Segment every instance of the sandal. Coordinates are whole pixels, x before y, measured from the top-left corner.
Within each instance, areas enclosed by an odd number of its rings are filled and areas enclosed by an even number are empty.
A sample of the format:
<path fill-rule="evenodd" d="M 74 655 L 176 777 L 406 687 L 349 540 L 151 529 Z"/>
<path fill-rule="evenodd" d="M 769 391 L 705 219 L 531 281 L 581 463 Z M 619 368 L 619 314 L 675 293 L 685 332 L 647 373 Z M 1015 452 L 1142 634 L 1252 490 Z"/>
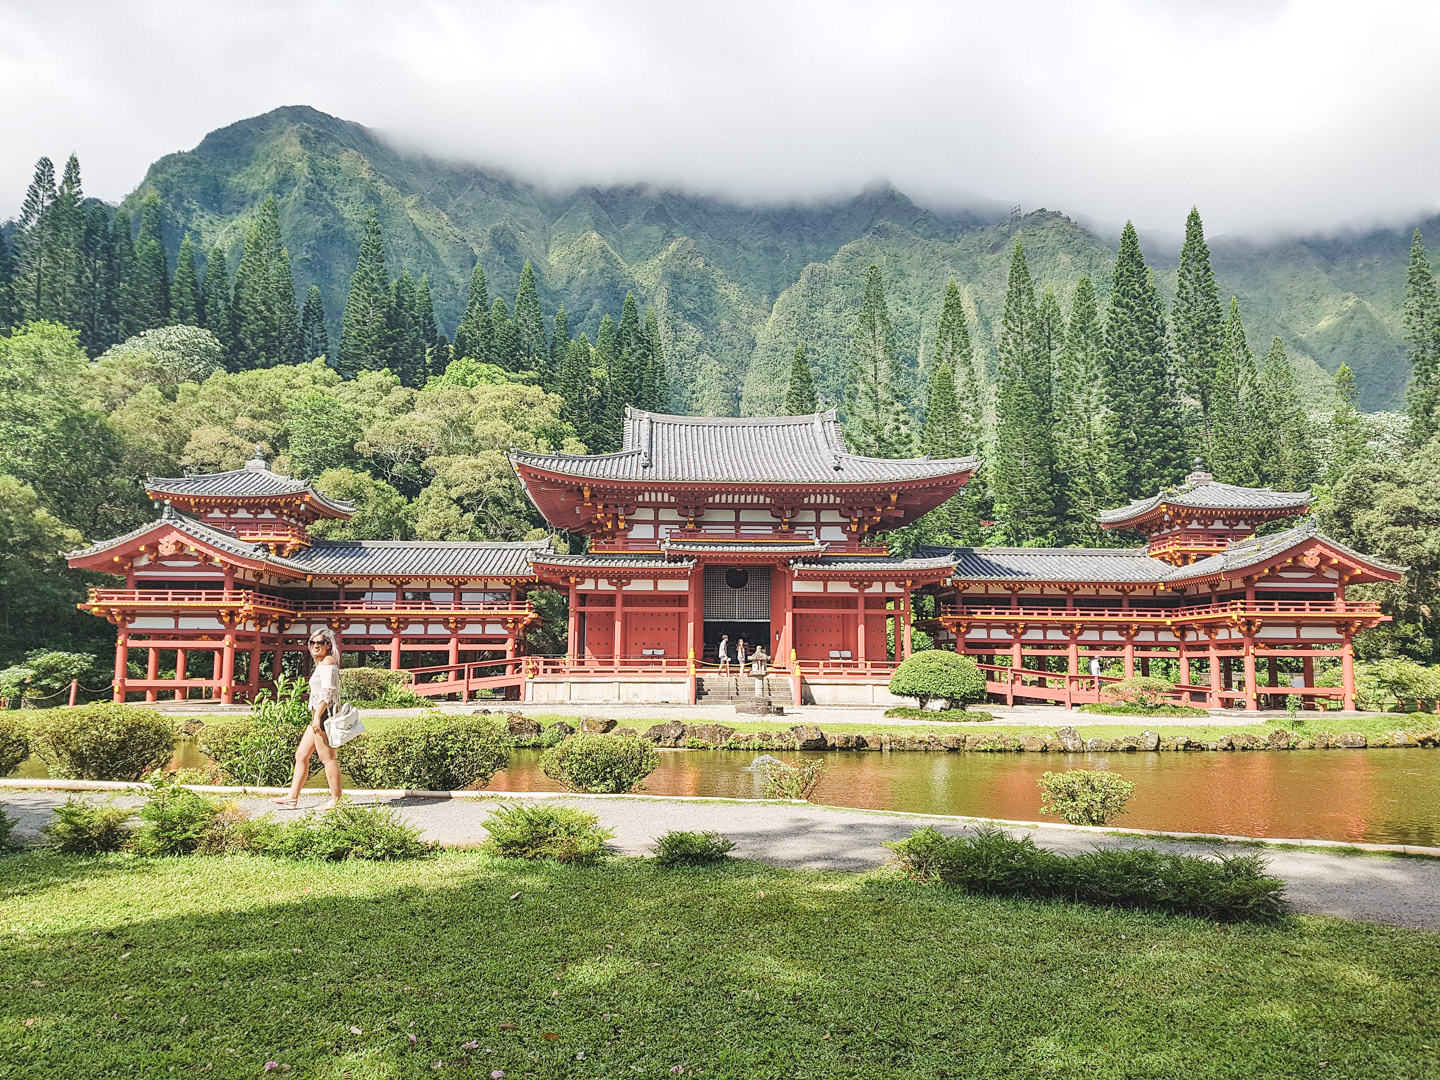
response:
<path fill-rule="evenodd" d="M 299 810 L 298 800 L 294 801 L 284 798 L 276 798 L 268 800 L 279 809 L 284 810 Z"/>

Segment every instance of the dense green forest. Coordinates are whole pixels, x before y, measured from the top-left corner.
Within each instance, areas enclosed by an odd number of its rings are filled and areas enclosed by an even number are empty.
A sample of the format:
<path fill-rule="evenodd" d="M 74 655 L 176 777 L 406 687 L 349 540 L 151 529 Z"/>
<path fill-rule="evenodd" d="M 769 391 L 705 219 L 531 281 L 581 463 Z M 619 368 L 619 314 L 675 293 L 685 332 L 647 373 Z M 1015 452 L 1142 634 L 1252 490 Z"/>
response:
<path fill-rule="evenodd" d="M 588 192 L 557 208 L 515 182 L 398 156 L 358 126 L 292 108 L 212 134 L 195 152 L 158 162 L 140 189 L 117 209 L 85 198 L 75 157 L 59 173 L 43 158 L 17 215 L 0 236 L 0 435 L 0 665 L 42 644 L 90 647 L 109 637 L 103 622 L 71 613 L 84 581 L 64 568 L 60 550 L 135 527 L 153 515 L 141 487 L 145 476 L 235 468 L 255 450 L 361 509 L 327 535 L 370 538 L 515 539 L 542 533 L 504 458 L 509 447 L 614 450 L 627 403 L 658 410 L 798 412 L 838 404 L 854 451 L 879 456 L 981 454 L 987 465 L 965 493 L 895 538 L 902 549 L 918 542 L 1113 545 L 1093 524 L 1094 512 L 1179 481 L 1198 455 L 1222 481 L 1320 491 L 1320 513 L 1341 539 L 1419 571 L 1384 595 L 1399 618 L 1367 647 L 1433 658 L 1434 497 L 1440 386 L 1440 307 L 1421 232 L 1375 277 L 1394 280 L 1394 296 L 1372 306 L 1398 313 L 1405 415 L 1362 413 L 1361 374 L 1344 362 L 1327 378 L 1305 339 L 1252 349 L 1246 298 L 1230 294 L 1194 211 L 1173 273 L 1149 258 L 1128 224 L 1115 252 L 1060 215 L 1041 213 L 993 226 L 929 215 L 891 191 L 820 211 L 753 211 L 645 192 Z M 383 176 L 428 169 L 429 195 L 408 197 Z M 474 221 L 501 214 L 474 246 L 452 220 L 463 205 Z M 1283 325 L 1272 297 L 1255 304 L 1260 325 Z"/>

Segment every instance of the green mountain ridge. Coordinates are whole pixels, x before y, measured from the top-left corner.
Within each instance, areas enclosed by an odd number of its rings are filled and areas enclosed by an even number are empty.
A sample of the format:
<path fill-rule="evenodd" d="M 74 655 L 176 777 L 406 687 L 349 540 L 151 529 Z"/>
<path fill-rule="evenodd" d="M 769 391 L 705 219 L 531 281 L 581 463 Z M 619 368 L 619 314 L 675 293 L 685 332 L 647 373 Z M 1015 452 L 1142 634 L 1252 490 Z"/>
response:
<path fill-rule="evenodd" d="M 676 409 L 717 414 L 764 413 L 779 408 L 794 347 L 806 344 L 819 391 L 832 403 L 841 400 L 846 356 L 866 267 L 880 265 L 900 345 L 917 377 L 933 338 L 946 280 L 953 275 L 962 292 L 977 346 L 991 365 L 1012 243 L 1020 235 L 1040 289 L 1053 288 L 1067 309 L 1078 276 L 1090 273 L 1103 301 L 1116 249 L 1060 212 L 1042 210 L 999 223 L 975 212 L 933 212 L 886 185 L 828 202 L 768 207 L 644 186 L 582 187 L 558 193 L 506 174 L 397 150 L 372 130 L 304 106 L 290 106 L 213 131 L 195 149 L 159 159 L 123 204 L 134 216 L 150 191 L 162 201 L 171 264 L 186 231 L 204 253 L 219 244 L 236 267 L 249 221 L 266 195 L 275 195 L 298 292 L 318 285 L 335 341 L 363 224 L 372 207 L 380 216 L 390 273 L 429 274 L 439 321 L 448 335 L 458 323 L 476 258 L 484 267 L 490 292 L 513 302 L 524 261 L 534 264 L 542 304 L 548 313 L 564 302 L 573 332 L 594 334 L 603 313 L 618 315 L 626 290 L 657 309 Z M 1222 294 L 1239 296 L 1252 346 L 1262 354 L 1275 334 L 1284 338 L 1303 385 L 1318 397 L 1342 361 L 1355 370 L 1363 409 L 1399 406 L 1408 372 L 1399 320 L 1411 226 L 1337 238 L 1316 237 L 1260 242 L 1219 238 L 1210 245 Z M 1173 289 L 1178 251 L 1145 251 L 1167 302 Z M 1440 218 L 1418 223 L 1427 236 L 1440 236 Z"/>

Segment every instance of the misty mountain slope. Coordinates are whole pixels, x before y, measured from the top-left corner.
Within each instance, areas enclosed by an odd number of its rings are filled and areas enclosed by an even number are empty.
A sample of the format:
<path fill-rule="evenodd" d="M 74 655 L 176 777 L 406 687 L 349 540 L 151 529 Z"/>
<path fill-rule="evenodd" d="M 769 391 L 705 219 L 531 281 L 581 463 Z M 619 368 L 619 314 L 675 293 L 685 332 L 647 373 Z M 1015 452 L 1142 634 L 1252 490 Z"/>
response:
<path fill-rule="evenodd" d="M 806 343 L 820 390 L 832 402 L 843 396 L 844 363 L 867 266 L 882 267 L 900 349 L 916 375 L 932 342 L 945 283 L 955 276 L 972 319 L 972 334 L 991 368 L 1013 241 L 1020 234 L 1041 289 L 1052 286 L 1067 310 L 1078 275 L 1089 272 L 1104 299 L 1115 248 L 1062 214 L 1047 210 L 996 223 L 973 214 L 932 212 L 886 185 L 840 200 L 770 207 L 633 185 L 552 191 L 502 173 L 402 152 L 363 126 L 295 105 L 213 131 L 193 150 L 159 159 L 124 205 L 134 216 L 151 190 L 162 200 L 172 261 L 186 230 L 206 254 L 215 243 L 226 248 L 233 274 L 252 215 L 267 195 L 275 195 L 298 291 L 319 285 L 333 335 L 338 329 L 364 219 L 373 208 L 380 214 L 390 272 L 429 273 L 441 328 L 449 334 L 460 318 L 476 258 L 484 266 L 491 295 L 513 302 L 523 263 L 531 259 L 546 313 L 565 303 L 573 333 L 594 333 L 605 312 L 617 317 L 626 290 L 657 308 L 676 408 L 708 412 L 772 412 L 782 399 L 795 345 Z M 1408 370 L 1399 334 L 1409 228 L 1342 237 L 1215 242 L 1214 259 L 1222 296 L 1238 295 L 1256 354 L 1263 355 L 1275 333 L 1283 337 L 1302 379 L 1318 398 L 1341 361 L 1355 369 L 1364 408 L 1383 408 L 1400 403 Z M 1175 255 L 1147 250 L 1163 294 L 1174 295 Z M 1440 220 L 1424 223 L 1440 235 Z"/>

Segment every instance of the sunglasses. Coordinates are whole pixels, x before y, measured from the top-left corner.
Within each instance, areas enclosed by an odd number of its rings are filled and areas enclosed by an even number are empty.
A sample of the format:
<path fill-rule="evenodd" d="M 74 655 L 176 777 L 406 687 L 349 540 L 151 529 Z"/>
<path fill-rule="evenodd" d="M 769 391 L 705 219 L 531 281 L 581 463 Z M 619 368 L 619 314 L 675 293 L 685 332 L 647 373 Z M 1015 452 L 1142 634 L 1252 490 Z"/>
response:
<path fill-rule="evenodd" d="M 323 646 L 327 644 L 326 639 L 313 639 L 308 642 L 308 645 L 312 647 L 317 646 Z"/>

